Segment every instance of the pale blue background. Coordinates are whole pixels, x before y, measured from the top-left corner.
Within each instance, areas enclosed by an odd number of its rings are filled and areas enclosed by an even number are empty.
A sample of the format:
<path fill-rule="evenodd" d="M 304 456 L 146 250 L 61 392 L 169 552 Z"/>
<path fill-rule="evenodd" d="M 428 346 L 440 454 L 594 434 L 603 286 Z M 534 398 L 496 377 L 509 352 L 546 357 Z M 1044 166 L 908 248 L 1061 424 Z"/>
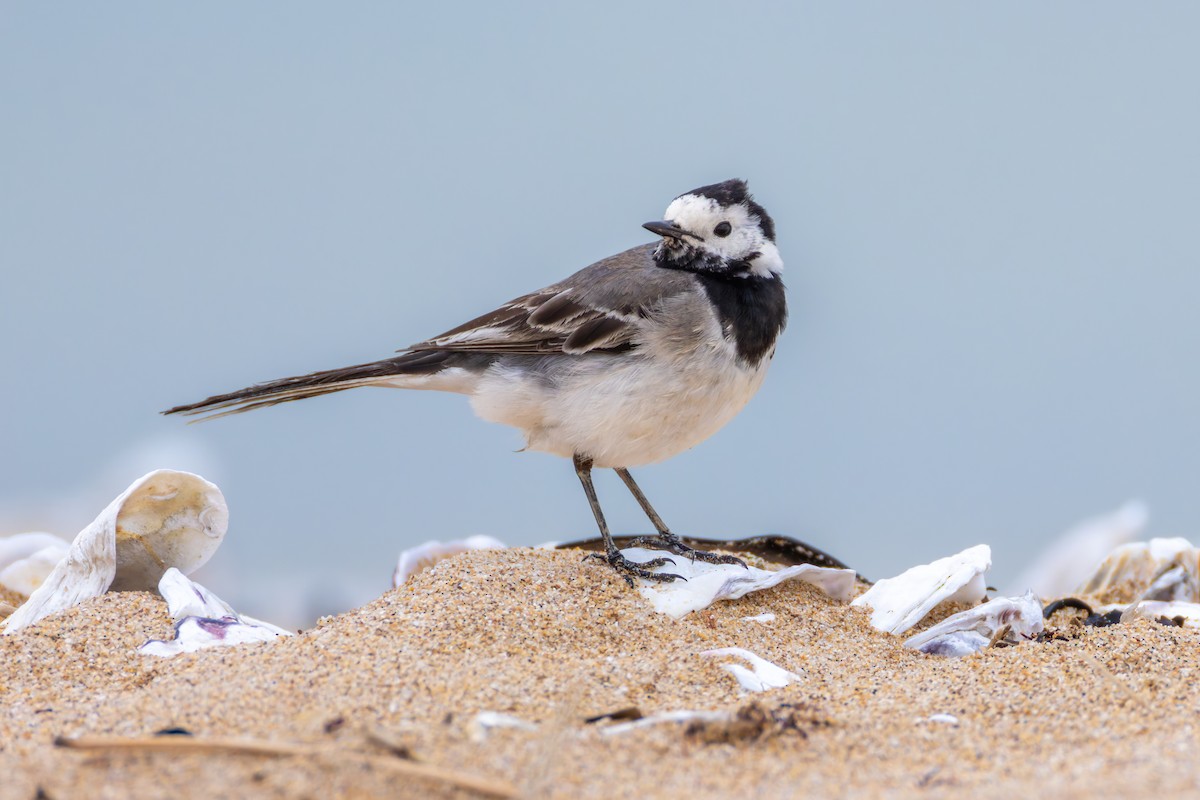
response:
<path fill-rule="evenodd" d="M 379 358 L 618 250 L 649 240 L 639 223 L 657 217 L 675 193 L 741 175 L 777 220 L 793 315 L 765 389 L 741 417 L 697 450 L 636 474 L 664 517 L 681 533 L 716 536 L 787 532 L 827 549 L 874 577 L 983 541 L 994 545 L 997 583 L 1021 568 L 1046 539 L 1076 520 L 1140 495 L 1150 504 L 1155 533 L 1200 535 L 1197 301 L 1200 296 L 1200 7 L 1190 3 L 1083 3 L 559 4 L 8 4 L 0 5 L 0 521 L 7 531 L 45 527 L 71 536 L 133 478 L 155 465 L 197 469 L 223 486 L 233 514 L 227 543 L 201 577 L 228 599 L 297 618 L 363 601 L 385 588 L 398 550 L 421 540 L 488 533 L 518 545 L 594 534 L 592 518 L 569 464 L 544 455 L 516 454 L 518 433 L 473 419 L 463 397 L 364 390 L 193 427 L 155 412 L 252 382 Z M 618 482 L 606 474 L 598 487 L 615 530 L 649 528 Z"/>

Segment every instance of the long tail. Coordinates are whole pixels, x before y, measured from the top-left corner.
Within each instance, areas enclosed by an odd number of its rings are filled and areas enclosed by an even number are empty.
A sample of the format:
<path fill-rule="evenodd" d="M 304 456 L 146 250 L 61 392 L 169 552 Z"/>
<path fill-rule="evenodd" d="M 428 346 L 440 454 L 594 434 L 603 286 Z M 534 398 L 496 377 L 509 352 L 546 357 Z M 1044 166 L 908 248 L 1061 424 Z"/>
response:
<path fill-rule="evenodd" d="M 214 396 L 192 404 L 178 406 L 161 412 L 165 415 L 178 414 L 190 416 L 205 415 L 204 419 L 213 419 L 282 403 L 341 391 L 362 386 L 386 385 L 403 375 L 419 376 L 438 373 L 455 354 L 441 350 L 423 350 L 404 354 L 390 359 L 271 381 L 228 393 Z"/>

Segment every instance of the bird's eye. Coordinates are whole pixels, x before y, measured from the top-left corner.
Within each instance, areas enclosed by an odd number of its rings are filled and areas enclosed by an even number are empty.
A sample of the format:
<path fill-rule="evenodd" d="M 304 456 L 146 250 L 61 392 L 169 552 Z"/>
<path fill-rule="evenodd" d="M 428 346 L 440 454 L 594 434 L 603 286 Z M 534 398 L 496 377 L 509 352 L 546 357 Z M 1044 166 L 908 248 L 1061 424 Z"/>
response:
<path fill-rule="evenodd" d="M 715 235 L 723 238 L 728 236 L 732 230 L 731 224 L 727 221 L 723 221 L 714 228 Z"/>

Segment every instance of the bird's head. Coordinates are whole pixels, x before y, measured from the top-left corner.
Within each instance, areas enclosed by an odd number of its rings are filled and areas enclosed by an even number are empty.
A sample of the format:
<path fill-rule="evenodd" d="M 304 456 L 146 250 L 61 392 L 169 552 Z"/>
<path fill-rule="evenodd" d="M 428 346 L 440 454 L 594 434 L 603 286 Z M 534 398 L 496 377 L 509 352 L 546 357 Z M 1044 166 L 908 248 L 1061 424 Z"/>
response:
<path fill-rule="evenodd" d="M 664 238 L 654 253 L 659 266 L 717 276 L 775 278 L 782 270 L 783 264 L 775 242 L 774 222 L 765 209 L 752 198 L 745 180 L 734 179 L 698 188 L 676 197 L 667 208 L 662 221 L 645 223 L 643 227 Z"/>

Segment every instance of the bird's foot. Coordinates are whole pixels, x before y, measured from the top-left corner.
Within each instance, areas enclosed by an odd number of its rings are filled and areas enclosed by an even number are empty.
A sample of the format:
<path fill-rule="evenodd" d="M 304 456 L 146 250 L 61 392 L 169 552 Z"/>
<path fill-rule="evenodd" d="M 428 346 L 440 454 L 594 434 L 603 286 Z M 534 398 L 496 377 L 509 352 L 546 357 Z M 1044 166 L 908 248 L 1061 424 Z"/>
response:
<path fill-rule="evenodd" d="M 731 555 L 720 554 L 693 548 L 685 544 L 674 534 L 667 533 L 653 536 L 640 537 L 630 542 L 628 546 L 633 547 L 640 547 L 648 549 L 664 550 L 673 554 L 683 556 L 692 560 L 715 564 L 729 564 L 746 567 L 746 563 L 741 559 Z"/>
<path fill-rule="evenodd" d="M 650 570 L 669 564 L 675 564 L 674 560 L 669 558 L 657 558 L 644 562 L 635 562 L 627 558 L 619 551 L 614 551 L 610 553 L 593 553 L 586 556 L 585 560 L 593 559 L 603 561 L 608 564 L 621 575 L 630 586 L 635 586 L 635 577 L 657 582 L 669 582 L 679 579 L 687 580 L 678 574 L 654 572 Z"/>

